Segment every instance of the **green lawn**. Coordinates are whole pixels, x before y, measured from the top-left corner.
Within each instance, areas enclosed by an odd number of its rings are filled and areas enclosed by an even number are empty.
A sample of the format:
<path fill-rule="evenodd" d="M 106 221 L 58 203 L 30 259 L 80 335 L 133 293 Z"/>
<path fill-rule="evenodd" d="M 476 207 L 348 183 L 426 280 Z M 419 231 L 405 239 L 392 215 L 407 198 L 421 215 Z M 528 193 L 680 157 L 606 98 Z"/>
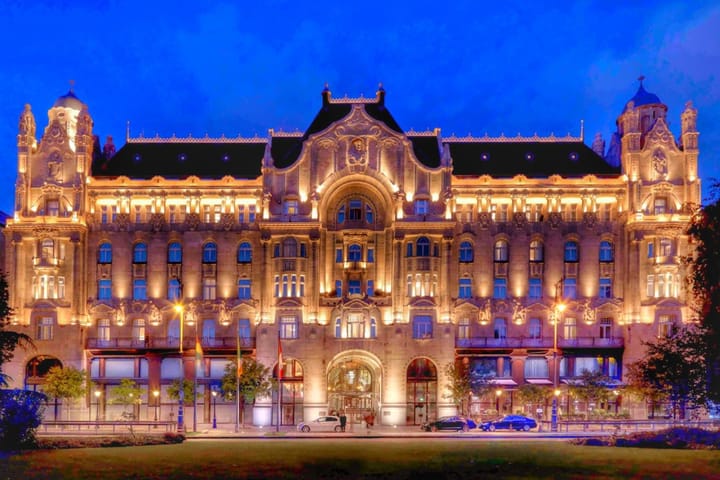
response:
<path fill-rule="evenodd" d="M 497 478 L 568 479 L 609 478 L 683 479 L 704 478 L 720 478 L 720 451 L 659 450 L 604 447 L 580 447 L 561 442 L 502 441 L 492 442 L 464 439 L 315 439 L 311 440 L 261 439 L 245 440 L 187 442 L 179 445 L 61 450 L 31 452 L 0 459 L 0 480 L 63 479 L 171 479 L 294 478 L 330 479 L 341 478 L 399 479 L 448 478 L 452 479 Z"/>

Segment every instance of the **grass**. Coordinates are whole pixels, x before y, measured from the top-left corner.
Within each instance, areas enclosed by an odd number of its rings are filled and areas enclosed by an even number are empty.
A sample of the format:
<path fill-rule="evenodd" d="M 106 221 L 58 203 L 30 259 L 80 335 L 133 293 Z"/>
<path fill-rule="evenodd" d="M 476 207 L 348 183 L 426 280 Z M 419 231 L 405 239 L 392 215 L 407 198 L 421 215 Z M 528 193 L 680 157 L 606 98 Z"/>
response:
<path fill-rule="evenodd" d="M 0 480 L 64 479 L 228 479 L 301 478 L 324 479 L 472 479 L 476 478 L 589 479 L 629 478 L 676 479 L 720 478 L 720 452 L 576 446 L 561 442 L 520 441 L 516 442 L 501 441 L 406 439 L 315 439 L 311 440 L 261 439 L 257 440 L 231 440 L 193 441 L 182 444 L 134 447 L 32 451 L 0 459 Z"/>

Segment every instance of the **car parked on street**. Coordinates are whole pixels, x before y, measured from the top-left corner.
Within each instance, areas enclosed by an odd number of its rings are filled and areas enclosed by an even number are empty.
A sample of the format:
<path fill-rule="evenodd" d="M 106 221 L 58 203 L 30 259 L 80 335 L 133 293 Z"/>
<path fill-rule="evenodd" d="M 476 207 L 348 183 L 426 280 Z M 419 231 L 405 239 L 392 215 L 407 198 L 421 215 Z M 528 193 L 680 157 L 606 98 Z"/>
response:
<path fill-rule="evenodd" d="M 537 427 L 537 422 L 531 418 L 519 415 L 508 415 L 500 419 L 481 423 L 478 428 L 485 431 L 493 431 L 503 429 L 522 431 L 529 431 L 529 430 Z"/>
<path fill-rule="evenodd" d="M 433 422 L 427 422 L 421 425 L 421 430 L 426 431 L 452 430 L 457 431 L 466 431 L 477 428 L 476 424 L 473 420 L 463 416 L 445 416 Z"/>
<path fill-rule="evenodd" d="M 312 421 L 306 422 L 300 422 L 297 426 L 297 430 L 303 432 L 341 432 L 342 428 L 339 416 L 321 416 Z"/>

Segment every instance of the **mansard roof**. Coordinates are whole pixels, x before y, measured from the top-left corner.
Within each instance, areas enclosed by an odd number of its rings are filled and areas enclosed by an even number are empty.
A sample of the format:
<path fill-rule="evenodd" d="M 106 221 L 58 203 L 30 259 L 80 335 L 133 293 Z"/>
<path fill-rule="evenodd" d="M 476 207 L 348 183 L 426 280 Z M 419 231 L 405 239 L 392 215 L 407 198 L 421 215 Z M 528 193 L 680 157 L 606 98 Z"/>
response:
<path fill-rule="evenodd" d="M 228 176 L 240 179 L 255 179 L 260 176 L 266 140 L 261 138 L 239 139 L 179 139 L 141 138 L 129 140 L 111 159 L 100 158 L 94 161 L 91 168 L 93 176 L 97 178 L 109 178 L 124 176 L 135 179 L 148 179 L 158 176 L 173 179 L 183 179 L 193 175 L 203 179 L 218 179 Z"/>
<path fill-rule="evenodd" d="M 619 167 L 613 167 L 586 145 L 577 137 L 558 137 L 555 141 L 551 138 L 526 138 L 516 139 L 504 137 L 499 138 L 468 138 L 460 139 L 451 137 L 442 141 L 448 145 L 453 162 L 453 174 L 472 176 L 488 175 L 499 178 L 511 178 L 517 175 L 524 175 L 530 178 L 542 178 L 557 174 L 564 177 L 582 177 L 589 174 L 598 175 L 618 175 L 622 172 Z"/>

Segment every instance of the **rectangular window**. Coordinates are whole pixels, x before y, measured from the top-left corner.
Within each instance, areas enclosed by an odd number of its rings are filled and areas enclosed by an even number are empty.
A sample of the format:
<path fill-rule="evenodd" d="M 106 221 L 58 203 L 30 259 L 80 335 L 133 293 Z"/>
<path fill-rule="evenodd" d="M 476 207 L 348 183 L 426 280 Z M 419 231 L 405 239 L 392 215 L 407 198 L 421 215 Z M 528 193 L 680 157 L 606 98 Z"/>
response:
<path fill-rule="evenodd" d="M 565 318 L 564 327 L 564 338 L 567 340 L 576 340 L 576 319 L 569 317 Z"/>
<path fill-rule="evenodd" d="M 251 299 L 251 279 L 240 279 L 238 283 L 238 299 Z"/>
<path fill-rule="evenodd" d="M 109 206 L 104 205 L 100 207 L 100 211 L 101 223 L 103 224 L 107 224 L 109 218 L 108 214 L 109 210 Z"/>
<path fill-rule="evenodd" d="M 525 378 L 549 378 L 549 372 L 547 359 L 543 358 L 535 357 L 527 357 L 525 361 Z"/>
<path fill-rule="evenodd" d="M 336 248 L 335 261 L 337 263 L 342 263 L 343 261 L 343 249 L 341 248 Z"/>
<path fill-rule="evenodd" d="M 203 222 L 206 223 L 210 223 L 211 221 L 211 207 L 210 205 L 207 205 L 203 206 Z"/>
<path fill-rule="evenodd" d="M 599 297 L 606 299 L 612 298 L 612 282 L 610 278 L 604 277 L 600 278 L 599 287 Z"/>
<path fill-rule="evenodd" d="M 105 342 L 110 342 L 110 320 L 106 318 L 102 319 L 98 319 L 97 330 L 98 341 Z"/>
<path fill-rule="evenodd" d="M 216 300 L 216 278 L 205 278 L 203 281 L 203 300 Z"/>
<path fill-rule="evenodd" d="M 472 297 L 472 280 L 469 278 L 460 278 L 459 281 L 459 287 L 458 298 L 468 299 Z"/>
<path fill-rule="evenodd" d="M 341 298 L 342 296 L 342 280 L 336 280 L 335 283 L 335 293 L 336 297 Z"/>
<path fill-rule="evenodd" d="M 655 277 L 653 274 L 649 274 L 648 276 L 647 274 L 646 291 L 646 295 L 647 297 L 651 298 L 655 297 Z"/>
<path fill-rule="evenodd" d="M 600 321 L 600 326 L 599 337 L 602 339 L 608 339 L 612 338 L 612 328 L 613 322 L 612 318 L 602 318 Z"/>
<path fill-rule="evenodd" d="M 370 263 L 374 263 L 374 248 L 370 247 L 367 250 L 367 262 Z"/>
<path fill-rule="evenodd" d="M 256 217 L 256 206 L 254 205 L 249 205 L 248 208 L 248 222 L 251 223 L 255 223 Z"/>
<path fill-rule="evenodd" d="M 460 319 L 458 327 L 458 338 L 462 339 L 466 339 L 470 338 L 470 320 L 466 318 L 462 318 L 464 319 Z"/>
<path fill-rule="evenodd" d="M 214 223 L 219 223 L 221 220 L 221 216 L 222 214 L 221 209 L 221 205 L 215 205 L 213 208 L 213 219 Z"/>
<path fill-rule="evenodd" d="M 529 298 L 537 300 L 542 298 L 542 279 L 537 277 L 533 277 L 529 279 L 529 289 L 528 294 Z"/>
<path fill-rule="evenodd" d="M 577 295 L 577 278 L 565 278 L 563 281 L 563 298 L 568 299 L 575 299 Z"/>
<path fill-rule="evenodd" d="M 133 300 L 147 300 L 147 284 L 145 279 L 133 279 Z"/>
<path fill-rule="evenodd" d="M 251 338 L 251 327 L 249 319 L 238 319 L 238 337 L 241 339 L 247 339 Z"/>
<path fill-rule="evenodd" d="M 286 215 L 297 215 L 298 213 L 299 205 L 297 200 L 286 200 L 284 204 L 284 212 L 282 212 Z"/>
<path fill-rule="evenodd" d="M 280 333 L 280 337 L 284 339 L 294 339 L 298 338 L 298 324 L 296 316 L 281 316 Z"/>
<path fill-rule="evenodd" d="M 374 281 L 372 280 L 367 280 L 367 295 L 370 296 L 374 296 Z"/>
<path fill-rule="evenodd" d="M 432 338 L 432 320 L 431 316 L 427 315 L 418 315 L 413 318 L 413 338 L 418 339 Z"/>
<path fill-rule="evenodd" d="M 667 209 L 667 202 L 666 198 L 662 197 L 656 197 L 654 200 L 653 209 L 653 213 L 654 215 L 658 215 L 666 213 Z"/>
<path fill-rule="evenodd" d="M 57 217 L 59 214 L 59 201 L 57 200 L 48 200 L 46 205 L 47 209 L 47 215 L 50 216 Z"/>
<path fill-rule="evenodd" d="M 654 258 L 654 243 L 655 242 L 651 241 L 647 244 L 647 258 Z"/>
<path fill-rule="evenodd" d="M 362 202 L 359 200 L 350 200 L 349 204 L 348 217 L 348 221 L 360 221 L 362 218 Z"/>
<path fill-rule="evenodd" d="M 53 317 L 43 317 L 38 320 L 37 339 L 40 340 L 53 340 L 53 333 L 54 321 Z"/>
<path fill-rule="evenodd" d="M 659 329 L 658 334 L 661 337 L 670 337 L 674 334 L 675 316 L 666 314 L 661 314 L 663 315 L 659 315 L 658 320 Z"/>
<path fill-rule="evenodd" d="M 419 199 L 415 201 L 415 214 L 418 215 L 426 215 L 428 212 L 428 201 L 425 199 Z"/>
<path fill-rule="evenodd" d="M 498 217 L 497 221 L 500 222 L 505 222 L 509 221 L 509 204 L 500 204 L 499 206 Z"/>
<path fill-rule="evenodd" d="M 507 280 L 504 278 L 495 278 L 493 288 L 493 298 L 498 299 L 507 299 Z"/>
<path fill-rule="evenodd" d="M 104 301 L 111 300 L 112 296 L 112 284 L 110 279 L 100 279 L 98 282 L 98 300 Z"/>

